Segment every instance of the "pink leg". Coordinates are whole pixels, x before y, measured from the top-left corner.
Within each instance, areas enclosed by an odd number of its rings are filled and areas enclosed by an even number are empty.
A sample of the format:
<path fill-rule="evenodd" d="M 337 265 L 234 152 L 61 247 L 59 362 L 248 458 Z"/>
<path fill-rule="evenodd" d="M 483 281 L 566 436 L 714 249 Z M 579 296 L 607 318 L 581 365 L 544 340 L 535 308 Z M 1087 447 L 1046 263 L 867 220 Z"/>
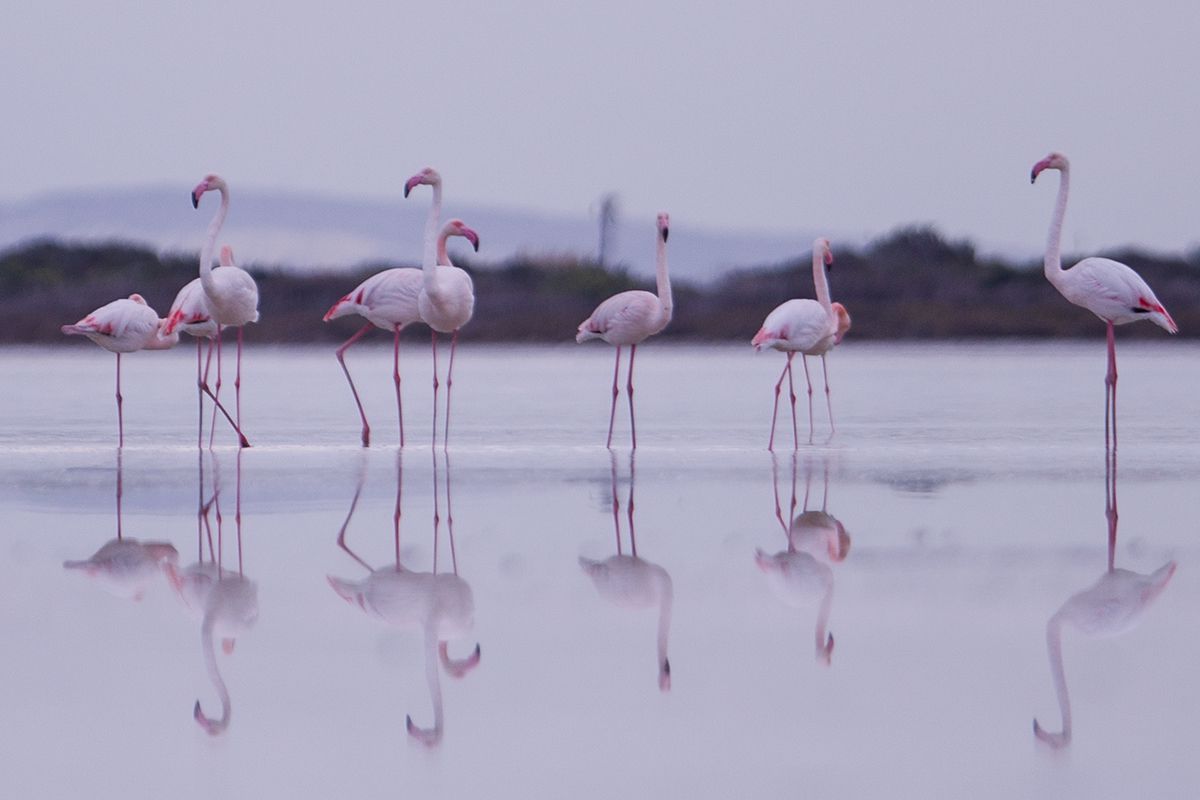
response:
<path fill-rule="evenodd" d="M 799 440 L 798 437 L 798 428 L 796 414 L 796 404 L 797 396 L 794 388 L 793 363 L 794 353 L 788 353 L 788 376 L 790 399 L 794 439 L 794 450 L 798 449 Z"/>
<path fill-rule="evenodd" d="M 118 413 L 119 435 L 119 448 L 123 448 L 123 398 L 121 393 L 120 384 L 121 354 L 116 352 L 116 401 Z"/>
<path fill-rule="evenodd" d="M 1107 326 L 1108 367 L 1106 378 L 1106 443 L 1108 439 L 1109 419 L 1109 408 L 1108 395 L 1111 394 L 1111 445 L 1114 455 L 1117 449 L 1117 422 L 1116 393 L 1118 376 L 1116 364 L 1114 324 L 1108 321 Z"/>
<path fill-rule="evenodd" d="M 433 526 L 434 535 L 433 546 L 433 571 L 436 576 L 438 567 L 439 544 L 440 534 L 440 507 L 439 474 L 437 459 L 436 448 L 431 449 L 433 460 L 433 485 L 434 489 Z"/>
<path fill-rule="evenodd" d="M 1113 571 L 1115 564 L 1115 551 L 1117 536 L 1118 514 L 1116 488 L 1116 475 L 1117 467 L 1115 450 L 1106 449 L 1106 517 L 1108 525 L 1108 571 Z"/>
<path fill-rule="evenodd" d="M 400 532 L 402 513 L 402 488 L 403 484 L 402 469 L 402 455 L 399 451 L 397 454 L 397 485 L 396 500 L 393 517 L 394 535 L 395 561 L 397 570 L 401 569 L 400 552 Z"/>
<path fill-rule="evenodd" d="M 222 349 L 221 342 L 223 330 L 219 327 L 216 336 L 216 343 L 217 376 L 214 391 L 212 396 L 215 404 L 219 404 L 219 395 L 222 385 Z M 215 426 L 210 426 L 210 438 L 209 445 L 210 449 L 213 447 L 215 434 Z"/>
<path fill-rule="evenodd" d="M 117 540 L 123 539 L 122 526 L 122 513 L 123 479 L 122 456 L 120 448 L 117 454 L 116 502 L 117 512 Z"/>
<path fill-rule="evenodd" d="M 206 365 L 205 370 L 203 391 L 208 394 L 213 401 L 214 405 L 212 420 L 210 424 L 210 449 L 214 443 L 216 414 L 219 410 L 238 435 L 239 446 L 246 449 L 251 445 L 241 431 L 239 426 L 219 400 L 219 393 L 221 385 L 221 331 L 218 331 L 216 340 L 217 354 L 217 379 L 215 392 L 209 389 L 207 383 L 207 376 L 210 365 Z M 209 360 L 211 360 L 212 343 L 210 342 Z"/>
<path fill-rule="evenodd" d="M 404 447 L 404 434 L 401 393 L 401 378 L 399 368 L 399 355 L 401 326 L 397 324 L 394 328 L 394 381 L 398 411 L 399 433 L 400 446 Z"/>
<path fill-rule="evenodd" d="M 242 433 L 240 403 L 241 369 L 244 327 L 239 326 L 237 330 L 237 356 L 235 380 L 235 389 L 237 421 L 236 427 L 240 438 Z M 242 436 L 241 447 L 247 447 L 248 445 Z"/>
<path fill-rule="evenodd" d="M 370 439 L 370 428 L 359 395 L 353 382 L 344 357 L 345 351 L 373 328 L 372 323 L 367 323 L 336 350 L 336 357 L 342 368 L 350 387 L 361 418 L 362 426 L 361 438 L 363 447 L 368 447 Z"/>
<path fill-rule="evenodd" d="M 211 367 L 214 345 L 211 337 L 208 341 L 207 353 L 203 375 L 203 387 L 202 391 L 207 394 L 212 398 L 214 397 L 212 390 L 209 387 L 208 378 Z M 210 431 L 215 430 L 217 415 L 219 407 L 218 403 L 214 402 L 212 411 L 210 417 Z M 221 407 L 222 412 L 224 407 Z M 227 411 L 226 416 L 228 417 Z"/>
<path fill-rule="evenodd" d="M 631 552 L 633 557 L 637 558 L 636 539 L 636 535 L 634 523 L 634 513 L 635 503 L 634 498 L 635 476 L 634 454 L 631 450 L 630 457 L 630 486 L 627 505 L 627 511 Z"/>
<path fill-rule="evenodd" d="M 197 372 L 198 414 L 198 448 L 202 448 L 203 420 L 203 405 L 204 385 L 202 367 L 202 357 L 201 353 L 202 345 L 201 341 L 198 337 L 196 340 Z"/>
<path fill-rule="evenodd" d="M 242 452 L 239 448 L 236 458 L 235 493 L 235 526 L 237 543 L 238 563 L 238 569 L 239 577 L 243 575 L 242 519 L 241 509 L 242 463 Z"/>
<path fill-rule="evenodd" d="M 450 424 L 450 415 L 453 365 L 458 333 L 457 328 L 452 335 L 450 355 L 448 366 L 446 384 L 447 388 L 445 432 L 443 443 L 444 449 L 448 448 L 448 440 Z"/>
<path fill-rule="evenodd" d="M 835 430 L 834 419 L 832 412 L 831 399 L 831 391 L 829 383 L 827 367 L 826 354 L 821 354 L 823 371 L 825 391 L 827 402 L 827 410 L 830 426 L 831 437 Z"/>
<path fill-rule="evenodd" d="M 807 387 L 808 406 L 810 430 L 809 444 L 812 444 L 814 432 L 813 409 L 813 404 L 812 399 L 813 391 L 810 374 L 807 365 L 807 356 L 802 354 L 802 364 L 804 369 Z"/>
<path fill-rule="evenodd" d="M 636 344 L 631 345 L 629 366 L 628 370 L 627 393 L 630 410 L 631 440 L 632 444 L 632 449 L 636 449 L 636 430 L 634 414 L 634 390 L 632 377 L 634 369 L 634 359 L 636 352 Z"/>
<path fill-rule="evenodd" d="M 617 551 L 618 556 L 623 554 L 620 530 L 619 513 L 620 509 L 617 480 L 617 476 L 616 455 L 610 451 L 611 481 L 612 503 L 612 512 Z"/>
<path fill-rule="evenodd" d="M 621 346 L 616 346 L 616 356 L 612 389 L 612 403 L 610 413 L 610 423 L 606 445 L 610 450 L 615 419 L 615 408 L 619 392 L 618 381 L 621 350 Z"/>
<path fill-rule="evenodd" d="M 447 505 L 447 519 L 448 535 L 452 564 L 452 568 L 454 575 L 458 575 L 455 540 L 454 535 L 451 483 L 450 466 L 449 462 L 450 458 L 447 452 L 445 458 L 446 495 Z"/>
<path fill-rule="evenodd" d="M 438 392 L 439 386 L 437 360 L 437 332 L 431 329 L 431 335 L 433 362 L 433 415 L 432 446 L 436 447 L 437 414 L 438 406 Z"/>
<path fill-rule="evenodd" d="M 788 374 L 791 356 L 789 355 L 784 367 L 774 389 L 774 400 L 772 422 L 768 450 L 773 452 L 773 443 L 775 432 L 779 397 L 784 379 Z"/>

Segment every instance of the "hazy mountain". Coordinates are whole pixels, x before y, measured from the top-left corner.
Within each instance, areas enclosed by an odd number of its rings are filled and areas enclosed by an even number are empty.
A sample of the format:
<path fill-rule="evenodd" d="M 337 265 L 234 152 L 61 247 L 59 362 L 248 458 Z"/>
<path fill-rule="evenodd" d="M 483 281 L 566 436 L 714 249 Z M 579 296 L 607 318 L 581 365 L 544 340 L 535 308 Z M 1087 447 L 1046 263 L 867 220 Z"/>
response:
<path fill-rule="evenodd" d="M 275 264 L 303 271 L 347 269 L 368 261 L 420 262 L 423 224 L 429 203 L 429 191 L 422 188 L 411 198 L 353 200 L 311 195 L 236 189 L 221 240 L 234 246 L 240 264 Z M 192 209 L 186 188 L 153 188 L 65 192 L 45 195 L 24 202 L 0 204 L 0 250 L 40 236 L 87 242 L 119 240 L 145 244 L 162 252 L 197 251 L 218 198 L 206 195 L 198 211 Z M 517 254 L 595 256 L 599 225 L 595 219 L 447 204 L 443 218 L 461 217 L 482 236 L 478 262 L 501 262 Z M 697 229 L 676 217 L 671 228 L 671 272 L 679 278 L 705 283 L 729 268 L 777 262 L 808 252 L 814 232 L 797 230 L 778 235 Z M 634 219 L 627 214 L 618 218 L 610 262 L 627 264 L 636 275 L 651 275 L 654 267 L 654 218 Z"/>

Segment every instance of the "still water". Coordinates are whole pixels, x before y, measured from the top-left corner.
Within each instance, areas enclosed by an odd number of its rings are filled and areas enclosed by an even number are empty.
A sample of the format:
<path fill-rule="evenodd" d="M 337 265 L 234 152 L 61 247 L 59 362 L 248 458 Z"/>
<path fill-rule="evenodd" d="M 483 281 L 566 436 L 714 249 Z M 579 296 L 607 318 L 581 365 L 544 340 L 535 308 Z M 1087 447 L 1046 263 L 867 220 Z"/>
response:
<path fill-rule="evenodd" d="M 629 453 L 626 409 L 619 406 L 615 453 L 604 450 L 613 359 L 608 348 L 462 348 L 457 359 L 450 452 L 430 450 L 430 357 L 418 344 L 402 350 L 407 447 L 398 451 L 390 347 L 358 347 L 348 356 L 373 426 L 373 448 L 363 451 L 352 398 L 330 350 L 250 348 L 243 371 L 243 419 L 254 448 L 238 453 L 226 428 L 213 452 L 196 450 L 195 351 L 138 354 L 123 360 L 126 449 L 117 457 L 112 356 L 89 346 L 0 351 L 6 382 L 0 438 L 0 630 L 6 643 L 1 688 L 6 796 L 543 796 L 1094 797 L 1187 795 L 1200 780 L 1197 742 L 1200 580 L 1196 579 L 1200 457 L 1195 344 L 1120 345 L 1120 443 L 1113 527 L 1103 437 L 1103 341 L 1067 345 L 889 346 L 848 343 L 829 358 L 837 433 L 829 442 L 819 386 L 815 443 L 790 454 L 790 420 L 780 419 L 785 450 L 766 453 L 772 389 L 783 359 L 742 348 L 646 346 L 638 353 L 636 460 Z M 1034 717 L 1056 744 L 1034 738 Z"/>

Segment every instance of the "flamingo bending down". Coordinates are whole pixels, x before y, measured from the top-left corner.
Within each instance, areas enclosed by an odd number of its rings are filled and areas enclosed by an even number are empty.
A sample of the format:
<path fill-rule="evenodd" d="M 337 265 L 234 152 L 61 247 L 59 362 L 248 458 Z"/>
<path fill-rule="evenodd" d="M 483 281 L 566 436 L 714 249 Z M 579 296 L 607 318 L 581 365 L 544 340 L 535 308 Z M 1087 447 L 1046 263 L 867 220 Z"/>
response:
<path fill-rule="evenodd" d="M 191 198 L 194 208 L 198 208 L 201 197 L 208 191 L 216 190 L 220 193 L 221 203 L 210 223 L 200 254 L 199 277 L 212 320 L 219 326 L 215 338 L 217 350 L 217 379 L 214 397 L 219 397 L 222 380 L 221 335 L 225 327 L 236 327 L 238 345 L 235 383 L 237 420 L 234 425 L 242 447 L 248 447 L 249 443 L 242 432 L 240 413 L 241 360 L 243 341 L 243 325 L 259 320 L 257 285 L 249 273 L 232 264 L 214 270 L 211 262 L 216 240 L 228 211 L 229 193 L 227 182 L 218 175 L 208 174 L 192 191 Z M 175 327 L 168 325 L 168 332 Z"/>
<path fill-rule="evenodd" d="M 166 319 L 169 325 L 195 338 L 197 347 L 197 377 L 199 412 L 198 447 L 202 442 L 203 418 L 203 395 L 207 393 L 214 402 L 213 419 L 210 425 L 210 447 L 212 442 L 211 428 L 215 425 L 215 415 L 219 409 L 233 427 L 233 419 L 208 386 L 208 374 L 212 358 L 213 342 L 220 329 L 210 314 L 200 278 L 196 278 L 185 285 L 177 294 Z M 222 267 L 234 265 L 232 248 L 226 244 L 220 251 L 220 263 Z M 208 340 L 208 349 L 202 365 L 201 340 Z"/>
<path fill-rule="evenodd" d="M 1105 429 L 1107 446 L 1111 424 L 1112 449 L 1116 449 L 1116 391 L 1117 377 L 1114 326 L 1147 318 L 1173 335 L 1179 328 L 1145 281 L 1127 265 L 1110 259 L 1093 257 L 1085 258 L 1067 271 L 1061 267 L 1061 236 L 1069 189 L 1070 161 L 1063 155 L 1055 151 L 1034 165 L 1031 172 L 1031 184 L 1044 169 L 1059 170 L 1060 184 L 1052 217 L 1044 260 L 1044 272 L 1047 279 L 1069 301 L 1090 311 L 1106 322 L 1108 361 L 1106 377 L 1106 410 Z"/>
<path fill-rule="evenodd" d="M 616 351 L 609 425 L 606 447 L 611 447 L 616 405 L 619 393 L 618 378 L 622 345 L 630 345 L 627 391 L 630 410 L 631 438 L 632 448 L 636 450 L 636 433 L 633 398 L 634 391 L 632 379 L 636 346 L 650 336 L 661 332 L 670 322 L 673 310 L 673 301 L 667 262 L 666 247 L 669 234 L 669 215 L 663 211 L 657 215 L 656 260 L 656 272 L 657 294 L 641 290 L 624 291 L 604 300 L 578 328 L 576 339 L 577 343 L 597 338 L 616 346 Z"/>
<path fill-rule="evenodd" d="M 796 395 L 792 378 L 792 363 L 795 353 L 801 352 L 807 386 L 809 406 L 810 444 L 813 434 L 812 384 L 806 360 L 809 355 L 821 356 L 831 435 L 834 431 L 826 355 L 844 336 L 851 326 L 850 316 L 842 304 L 832 303 L 825 269 L 834 263 L 829 242 L 825 237 L 814 240 L 812 266 L 817 299 L 791 299 L 778 306 L 767 317 L 751 342 L 758 352 L 767 347 L 787 353 L 787 361 L 775 387 L 772 423 L 768 449 L 773 450 L 779 396 L 784 378 L 789 382 L 795 448 L 799 443 L 796 416 Z"/>
<path fill-rule="evenodd" d="M 95 310 L 73 325 L 61 326 L 62 333 L 70 335 L 83 335 L 101 347 L 116 354 L 116 398 L 119 428 L 119 447 L 123 447 L 123 399 L 120 386 L 121 354 L 144 350 L 163 350 L 171 348 L 178 342 L 178 334 L 172 333 L 140 294 L 134 293 L 127 298 L 113 301 Z"/>
<path fill-rule="evenodd" d="M 418 298 L 418 307 L 422 320 L 430 326 L 434 368 L 433 383 L 434 392 L 433 441 L 436 445 L 437 396 L 439 385 L 437 370 L 437 336 L 439 332 L 452 334 L 450 355 L 446 380 L 447 390 L 444 447 L 448 447 L 453 364 L 459 329 L 472 318 L 475 301 L 473 283 L 468 273 L 452 265 L 445 251 L 445 237 L 439 234 L 438 224 L 440 220 L 442 197 L 442 183 L 440 175 L 432 168 L 426 168 L 406 181 L 405 196 L 417 185 L 431 185 L 434 197 L 427 218 L 424 237 L 423 272 L 422 288 Z M 466 232 L 451 234 L 467 236 L 477 253 L 479 245 L 478 236 L 458 220 L 454 220 Z"/>

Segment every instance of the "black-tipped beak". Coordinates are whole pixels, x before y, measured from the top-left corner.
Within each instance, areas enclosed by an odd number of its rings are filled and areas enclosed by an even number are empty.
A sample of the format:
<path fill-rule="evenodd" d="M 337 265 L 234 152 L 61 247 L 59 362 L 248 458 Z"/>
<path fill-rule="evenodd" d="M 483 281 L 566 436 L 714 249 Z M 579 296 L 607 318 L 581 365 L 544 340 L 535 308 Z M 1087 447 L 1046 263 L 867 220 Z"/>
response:
<path fill-rule="evenodd" d="M 662 240 L 665 244 L 668 241 L 669 229 L 664 227 L 662 230 Z"/>
<path fill-rule="evenodd" d="M 480 244 L 478 237 L 471 240 L 473 245 L 474 252 L 478 253 Z"/>
<path fill-rule="evenodd" d="M 403 195 L 406 200 L 411 190 L 409 185 L 406 184 Z"/>
<path fill-rule="evenodd" d="M 1037 174 L 1039 174 L 1035 171 L 1031 171 L 1030 178 L 1030 180 L 1031 184 L 1036 182 Z"/>
<path fill-rule="evenodd" d="M 191 198 L 192 204 L 194 209 L 198 209 L 198 207 L 200 196 L 198 193 L 194 192 L 191 194 Z"/>

